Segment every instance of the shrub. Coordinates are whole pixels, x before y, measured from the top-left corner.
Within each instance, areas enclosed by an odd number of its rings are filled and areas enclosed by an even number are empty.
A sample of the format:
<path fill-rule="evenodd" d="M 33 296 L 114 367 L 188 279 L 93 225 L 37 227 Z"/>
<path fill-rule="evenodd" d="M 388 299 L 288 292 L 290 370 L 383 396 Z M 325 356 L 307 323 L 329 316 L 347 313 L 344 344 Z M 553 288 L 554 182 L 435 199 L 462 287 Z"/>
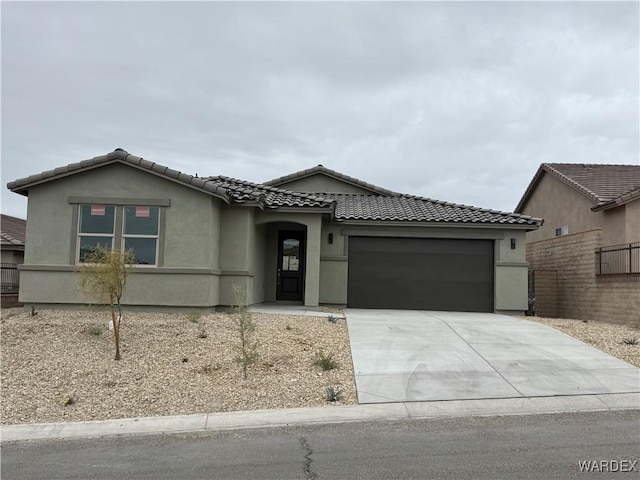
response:
<path fill-rule="evenodd" d="M 339 318 L 332 315 L 328 315 L 330 316 L 326 319 L 331 323 L 332 323 L 336 324 L 339 319 Z"/>
<path fill-rule="evenodd" d="M 194 310 L 189 311 L 187 315 L 188 320 L 192 323 L 199 323 L 202 315 L 200 311 L 194 309 Z"/>
<path fill-rule="evenodd" d="M 208 337 L 208 335 L 205 330 L 204 326 L 201 326 L 198 333 L 198 338 L 199 338 L 203 339 Z"/>
<path fill-rule="evenodd" d="M 331 354 L 326 354 L 322 351 L 319 351 L 316 355 L 313 365 L 321 367 L 325 371 L 326 371 L 338 368 L 338 365 Z"/>
<path fill-rule="evenodd" d="M 638 339 L 634 337 L 630 338 L 627 338 L 623 339 L 623 343 L 627 345 L 637 345 L 638 343 Z"/>
<path fill-rule="evenodd" d="M 103 333 L 104 329 L 105 328 L 101 325 L 97 324 L 91 324 L 93 325 L 89 325 L 87 329 L 87 333 L 94 336 L 99 336 Z"/>
<path fill-rule="evenodd" d="M 342 391 L 338 389 L 334 389 L 333 387 L 327 387 L 326 390 L 326 397 L 327 401 L 332 402 L 336 402 L 342 399 Z"/>

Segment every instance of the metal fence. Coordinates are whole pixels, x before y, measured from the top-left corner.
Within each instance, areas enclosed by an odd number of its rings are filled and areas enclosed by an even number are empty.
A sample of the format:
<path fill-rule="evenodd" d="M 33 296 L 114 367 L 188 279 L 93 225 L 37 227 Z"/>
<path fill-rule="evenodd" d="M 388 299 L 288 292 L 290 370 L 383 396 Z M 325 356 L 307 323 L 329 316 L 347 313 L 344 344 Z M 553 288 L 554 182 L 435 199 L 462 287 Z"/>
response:
<path fill-rule="evenodd" d="M 0 288 L 2 293 L 18 293 L 19 289 L 19 271 L 16 264 L 10 263 L 1 263 L 1 284 Z"/>
<path fill-rule="evenodd" d="M 640 274 L 640 242 L 609 246 L 598 248 L 595 252 L 595 263 L 596 275 L 627 275 Z"/>

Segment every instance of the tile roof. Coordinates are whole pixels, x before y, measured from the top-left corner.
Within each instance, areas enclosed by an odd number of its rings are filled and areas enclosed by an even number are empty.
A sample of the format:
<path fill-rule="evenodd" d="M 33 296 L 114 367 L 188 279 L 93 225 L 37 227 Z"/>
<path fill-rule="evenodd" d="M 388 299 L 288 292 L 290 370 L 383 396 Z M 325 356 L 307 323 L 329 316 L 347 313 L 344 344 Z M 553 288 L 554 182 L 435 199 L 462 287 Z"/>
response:
<path fill-rule="evenodd" d="M 115 163 L 120 163 L 128 165 L 205 192 L 222 199 L 228 203 L 245 203 L 251 201 L 268 208 L 274 208 L 287 206 L 294 207 L 332 207 L 334 202 L 306 193 L 294 192 L 221 176 L 213 177 L 198 177 L 182 173 L 164 166 L 130 154 L 121 148 L 107 154 L 64 166 L 10 182 L 6 185 L 10 190 L 26 196 L 30 187 L 70 175 Z"/>
<path fill-rule="evenodd" d="M 337 221 L 385 221 L 522 225 L 535 228 L 541 225 L 542 220 L 534 217 L 479 208 L 397 193 L 359 180 L 319 166 L 261 184 L 241 180 L 223 176 L 214 176 L 200 178 L 182 173 L 133 155 L 120 148 L 111 153 L 10 182 L 6 186 L 16 193 L 27 195 L 29 188 L 59 178 L 115 163 L 122 163 L 213 195 L 229 203 L 253 204 L 262 208 L 303 207 L 329 210 Z M 319 172 L 332 176 L 372 191 L 373 195 L 294 192 L 276 187 L 275 184 L 283 183 Z"/>
<path fill-rule="evenodd" d="M 408 195 L 394 196 L 374 196 L 347 194 L 332 195 L 337 201 L 335 216 L 338 220 L 400 221 L 417 222 L 495 224 L 541 226 L 542 220 L 534 217 L 450 203 L 426 198 Z"/>
<path fill-rule="evenodd" d="M 36 185 L 74 174 L 115 163 L 122 163 L 139 169 L 148 171 L 154 174 L 168 179 L 211 194 L 228 201 L 227 193 L 215 184 L 207 183 L 205 179 L 183 173 L 133 155 L 119 148 L 108 154 L 68 165 L 13 181 L 7 184 L 7 188 L 14 192 L 27 196 L 29 188 Z"/>
<path fill-rule="evenodd" d="M 24 246 L 26 239 L 26 221 L 22 219 L 4 214 L 1 214 L 0 227 L 0 244 L 4 246 Z"/>
<path fill-rule="evenodd" d="M 516 208 L 515 212 L 521 212 L 534 190 L 541 177 L 545 173 L 549 174 L 586 196 L 597 205 L 593 209 L 604 209 L 607 205 L 615 206 L 629 201 L 638 197 L 640 188 L 640 165 L 620 165 L 561 163 L 542 163 L 539 168 Z"/>
<path fill-rule="evenodd" d="M 263 205 L 268 208 L 287 207 L 331 207 L 335 204 L 331 199 L 311 193 L 289 191 L 262 184 L 258 184 L 246 181 L 223 176 L 215 176 L 211 177 L 207 177 L 207 181 L 218 186 L 226 191 L 231 199 L 235 202 L 242 203 L 249 201 L 254 201 Z"/>
<path fill-rule="evenodd" d="M 288 183 L 292 181 L 311 176 L 320 173 L 357 186 L 370 191 L 374 194 L 390 196 L 400 196 L 401 194 L 358 179 L 327 168 L 322 165 L 317 166 L 309 169 L 303 170 L 265 182 L 264 185 L 274 186 L 278 187 L 284 183 Z"/>

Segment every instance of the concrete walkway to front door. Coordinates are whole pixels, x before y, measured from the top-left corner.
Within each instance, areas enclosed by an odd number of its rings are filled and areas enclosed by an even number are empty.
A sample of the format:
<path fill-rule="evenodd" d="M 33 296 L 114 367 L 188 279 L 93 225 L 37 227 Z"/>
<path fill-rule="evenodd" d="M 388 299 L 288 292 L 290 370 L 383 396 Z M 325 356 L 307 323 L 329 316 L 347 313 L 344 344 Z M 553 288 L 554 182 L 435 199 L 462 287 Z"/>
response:
<path fill-rule="evenodd" d="M 547 326 L 522 319 L 498 314 L 482 313 L 345 309 L 350 339 L 359 403 L 374 403 L 580 395 L 640 392 L 640 369 Z"/>

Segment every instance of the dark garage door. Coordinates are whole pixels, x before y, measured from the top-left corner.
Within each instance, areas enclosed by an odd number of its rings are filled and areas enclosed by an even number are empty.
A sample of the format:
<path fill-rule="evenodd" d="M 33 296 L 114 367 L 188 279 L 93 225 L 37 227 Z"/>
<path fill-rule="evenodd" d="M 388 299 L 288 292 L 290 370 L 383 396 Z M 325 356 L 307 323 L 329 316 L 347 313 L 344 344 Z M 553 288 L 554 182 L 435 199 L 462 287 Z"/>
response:
<path fill-rule="evenodd" d="M 490 240 L 393 238 L 385 237 L 349 237 L 348 278 L 348 306 L 354 308 L 421 309 L 428 310 L 493 312 L 494 302 L 494 242 Z"/>

